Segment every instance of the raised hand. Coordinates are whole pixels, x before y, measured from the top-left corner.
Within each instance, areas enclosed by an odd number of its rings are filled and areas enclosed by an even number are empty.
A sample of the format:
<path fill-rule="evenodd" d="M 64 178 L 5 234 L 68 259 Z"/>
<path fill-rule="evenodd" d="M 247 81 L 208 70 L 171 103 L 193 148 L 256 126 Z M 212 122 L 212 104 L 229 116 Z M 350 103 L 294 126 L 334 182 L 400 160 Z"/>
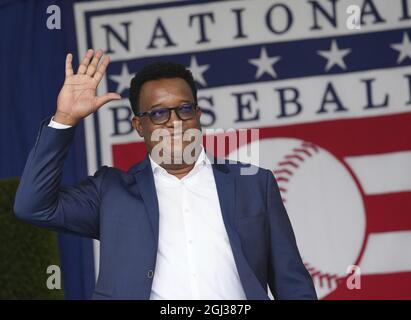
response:
<path fill-rule="evenodd" d="M 94 55 L 93 49 L 89 49 L 80 65 L 76 74 L 73 73 L 72 62 L 73 56 L 69 53 L 66 57 L 65 82 L 58 96 L 57 103 L 57 109 L 54 117 L 54 121 L 64 124 L 74 126 L 82 119 L 93 113 L 109 101 L 121 99 L 120 95 L 116 93 L 107 93 L 101 96 L 96 96 L 96 90 L 104 75 L 106 69 L 109 63 L 109 56 L 103 58 L 100 64 L 99 63 L 103 55 L 103 50 L 97 50 Z"/>

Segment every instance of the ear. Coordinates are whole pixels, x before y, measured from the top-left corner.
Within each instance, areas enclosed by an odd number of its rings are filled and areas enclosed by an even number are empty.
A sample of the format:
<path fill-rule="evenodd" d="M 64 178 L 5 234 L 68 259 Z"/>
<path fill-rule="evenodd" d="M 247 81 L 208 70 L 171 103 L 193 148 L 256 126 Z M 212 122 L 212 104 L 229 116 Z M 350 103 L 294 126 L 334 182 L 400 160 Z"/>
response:
<path fill-rule="evenodd" d="M 133 128 L 137 131 L 140 137 L 143 137 L 143 131 L 142 122 L 140 117 L 134 116 L 132 119 L 132 124 Z"/>

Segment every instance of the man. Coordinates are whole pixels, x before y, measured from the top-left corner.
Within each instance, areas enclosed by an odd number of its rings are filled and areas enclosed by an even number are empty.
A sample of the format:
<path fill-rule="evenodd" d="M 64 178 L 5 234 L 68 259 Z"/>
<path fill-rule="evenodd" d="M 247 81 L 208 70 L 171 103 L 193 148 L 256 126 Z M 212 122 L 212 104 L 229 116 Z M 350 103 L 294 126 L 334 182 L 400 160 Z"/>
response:
<path fill-rule="evenodd" d="M 73 137 L 76 124 L 109 101 L 121 98 L 117 93 L 108 93 L 97 98 L 96 89 L 104 74 L 109 61 L 108 57 L 102 58 L 102 51 L 89 50 L 75 75 L 72 68 L 72 54 L 66 57 L 66 78 L 58 97 L 57 109 L 53 117 L 42 124 L 34 147 L 29 156 L 16 196 L 14 209 L 18 217 L 34 224 L 65 232 L 71 232 L 100 240 L 100 270 L 93 298 L 98 299 L 268 299 L 267 284 L 276 299 L 317 299 L 313 283 L 300 258 L 292 228 L 283 205 L 273 174 L 269 170 L 260 169 L 253 175 L 241 175 L 242 164 L 214 163 L 195 138 L 187 141 L 180 137 L 191 130 L 199 132 L 201 111 L 197 104 L 196 88 L 191 73 L 181 65 L 170 63 L 156 63 L 143 68 L 131 82 L 130 101 L 134 113 L 133 126 L 144 139 L 148 152 L 146 159 L 131 168 L 127 173 L 105 166 L 75 187 L 60 187 L 63 164 Z M 194 144 L 194 158 L 181 156 L 193 153 L 183 153 Z M 159 131 L 167 133 L 162 139 L 153 138 Z M 156 148 L 165 141 L 172 147 Z"/>

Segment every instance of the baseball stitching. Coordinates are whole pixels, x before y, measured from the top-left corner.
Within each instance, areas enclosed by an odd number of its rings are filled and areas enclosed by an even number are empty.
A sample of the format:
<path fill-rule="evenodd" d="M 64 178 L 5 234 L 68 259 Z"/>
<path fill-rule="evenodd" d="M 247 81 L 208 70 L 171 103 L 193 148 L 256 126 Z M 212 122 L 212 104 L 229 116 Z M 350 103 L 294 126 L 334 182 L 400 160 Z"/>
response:
<path fill-rule="evenodd" d="M 287 186 L 292 177 L 295 173 L 307 159 L 312 157 L 319 152 L 319 147 L 312 143 L 308 142 L 303 142 L 300 147 L 293 148 L 291 153 L 286 154 L 277 164 L 277 169 L 273 170 L 281 195 L 283 203 L 286 203 Z M 322 289 L 325 285 L 330 289 L 334 289 L 337 285 L 339 278 L 337 274 L 330 274 L 317 269 L 304 260 L 304 264 L 311 276 L 313 280 L 317 282 Z"/>

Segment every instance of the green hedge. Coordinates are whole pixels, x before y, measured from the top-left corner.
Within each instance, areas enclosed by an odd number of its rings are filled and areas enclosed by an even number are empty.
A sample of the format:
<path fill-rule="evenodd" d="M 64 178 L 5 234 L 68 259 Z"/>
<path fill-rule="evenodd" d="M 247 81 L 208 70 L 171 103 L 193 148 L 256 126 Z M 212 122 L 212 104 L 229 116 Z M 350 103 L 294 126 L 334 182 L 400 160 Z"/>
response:
<path fill-rule="evenodd" d="M 9 179 L 7 180 L 0 180 L 0 299 L 64 299 L 64 294 L 63 290 L 49 290 L 46 285 L 47 278 L 51 275 L 46 273 L 48 265 L 56 265 L 60 266 L 57 237 L 56 233 L 30 225 L 20 220 L 15 217 L 12 210 L 14 201 L 14 197 L 18 184 L 18 179 Z"/>

